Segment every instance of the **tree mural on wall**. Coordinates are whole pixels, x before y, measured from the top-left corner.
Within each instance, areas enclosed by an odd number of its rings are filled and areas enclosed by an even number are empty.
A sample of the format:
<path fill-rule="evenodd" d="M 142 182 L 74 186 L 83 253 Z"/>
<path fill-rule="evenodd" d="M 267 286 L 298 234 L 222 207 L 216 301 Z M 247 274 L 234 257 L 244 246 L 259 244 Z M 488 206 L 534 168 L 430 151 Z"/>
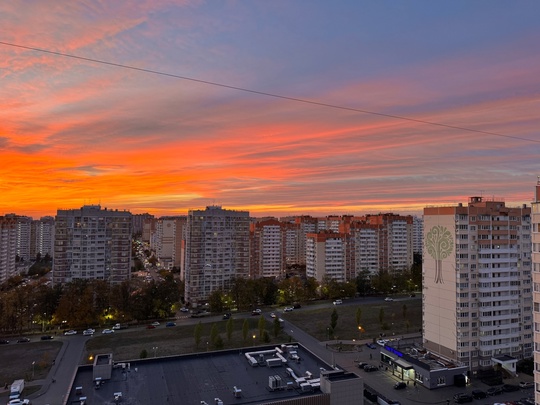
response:
<path fill-rule="evenodd" d="M 449 230 L 442 226 L 438 225 L 431 228 L 431 230 L 427 233 L 425 243 L 428 253 L 435 261 L 435 283 L 443 283 L 442 270 L 442 261 L 452 253 L 453 249 L 453 239 Z"/>

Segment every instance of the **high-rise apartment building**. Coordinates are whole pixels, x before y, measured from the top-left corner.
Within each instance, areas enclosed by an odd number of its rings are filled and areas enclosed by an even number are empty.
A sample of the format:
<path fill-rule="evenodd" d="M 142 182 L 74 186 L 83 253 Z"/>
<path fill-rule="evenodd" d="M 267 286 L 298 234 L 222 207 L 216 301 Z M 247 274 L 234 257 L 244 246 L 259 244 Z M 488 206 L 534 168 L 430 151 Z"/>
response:
<path fill-rule="evenodd" d="M 130 278 L 131 260 L 131 213 L 124 211 L 101 209 L 101 205 L 86 205 L 79 209 L 58 210 L 56 219 L 54 257 L 53 268 L 53 283 L 65 283 L 77 279 L 96 279 L 105 280 L 111 283 L 120 283 Z"/>
<path fill-rule="evenodd" d="M 17 230 L 17 221 L 15 217 L 11 216 L 0 216 L 0 283 L 3 283 L 11 277 L 17 274 L 16 264 Z"/>
<path fill-rule="evenodd" d="M 532 253 L 532 271 L 533 293 L 533 317 L 534 363 L 535 365 L 534 370 L 535 390 L 534 388 L 535 403 L 540 405 L 540 370 L 537 368 L 540 363 L 540 176 L 536 183 L 534 200 L 532 203 L 532 235 L 531 239 Z"/>
<path fill-rule="evenodd" d="M 413 220 L 413 229 L 412 234 L 413 242 L 413 254 L 422 254 L 423 242 L 423 219 L 414 215 Z"/>
<path fill-rule="evenodd" d="M 181 268 L 183 261 L 183 240 L 187 218 L 182 216 L 180 217 L 163 217 L 156 220 L 155 233 L 151 238 L 151 246 L 155 251 L 158 258 L 163 268 L 169 270 L 174 267 Z"/>
<path fill-rule="evenodd" d="M 320 283 L 325 277 L 341 282 L 347 281 L 346 272 L 347 268 L 346 264 L 347 248 L 347 235 L 330 231 L 321 231 L 317 233 L 307 234 L 306 245 L 306 276 L 315 278 Z"/>
<path fill-rule="evenodd" d="M 247 278 L 249 274 L 249 237 L 250 221 L 249 212 L 223 209 L 219 206 L 210 206 L 203 210 L 190 210 L 188 214 L 186 233 L 185 280 L 185 300 L 194 305 L 198 305 L 208 300 L 211 293 L 219 289 L 226 291 L 231 287 L 231 281 L 235 278 Z"/>
<path fill-rule="evenodd" d="M 250 275 L 253 277 L 272 277 L 277 278 L 285 275 L 286 268 L 286 236 L 287 224 L 281 222 L 276 219 L 267 219 L 265 220 L 252 222 L 250 226 Z"/>
<path fill-rule="evenodd" d="M 52 258 L 54 250 L 54 243 L 55 221 L 53 216 L 46 216 L 32 222 L 30 253 L 31 257 L 35 258 L 39 253 L 42 257 L 48 254 Z"/>
<path fill-rule="evenodd" d="M 532 336 L 531 233 L 531 209 L 525 206 L 517 207 L 506 207 L 504 201 L 479 197 L 471 197 L 467 206 L 428 207 L 424 209 L 423 290 L 423 336 L 425 348 L 444 357 L 463 363 L 472 371 L 499 365 L 513 374 L 518 359 L 532 356 Z"/>

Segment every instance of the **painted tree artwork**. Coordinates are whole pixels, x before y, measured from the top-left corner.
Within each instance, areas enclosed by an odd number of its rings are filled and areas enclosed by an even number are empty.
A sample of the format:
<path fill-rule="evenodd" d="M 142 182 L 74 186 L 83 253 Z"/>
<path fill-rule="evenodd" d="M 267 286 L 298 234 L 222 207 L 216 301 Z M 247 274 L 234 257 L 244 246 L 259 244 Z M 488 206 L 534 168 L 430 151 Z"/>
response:
<path fill-rule="evenodd" d="M 428 253 L 435 261 L 435 283 L 439 283 L 443 284 L 442 267 L 442 261 L 452 253 L 453 249 L 453 239 L 449 230 L 442 226 L 438 225 L 431 228 L 431 229 L 426 236 L 425 245 Z"/>

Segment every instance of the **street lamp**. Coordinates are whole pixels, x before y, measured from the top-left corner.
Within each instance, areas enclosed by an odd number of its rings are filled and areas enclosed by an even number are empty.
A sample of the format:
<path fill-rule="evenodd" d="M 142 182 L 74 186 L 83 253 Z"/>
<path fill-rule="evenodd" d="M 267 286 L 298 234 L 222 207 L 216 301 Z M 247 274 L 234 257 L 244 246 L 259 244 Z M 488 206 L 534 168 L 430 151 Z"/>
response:
<path fill-rule="evenodd" d="M 158 347 L 156 345 L 154 348 L 153 346 L 154 353 L 154 357 L 157 357 L 157 351 Z"/>
<path fill-rule="evenodd" d="M 330 340 L 330 328 L 328 327 L 326 328 L 327 332 L 327 340 Z"/>
<path fill-rule="evenodd" d="M 255 343 L 256 336 L 254 333 L 252 337 L 253 339 L 253 347 Z"/>
<path fill-rule="evenodd" d="M 35 361 L 33 361 L 32 364 L 32 380 L 34 380 L 35 372 Z"/>

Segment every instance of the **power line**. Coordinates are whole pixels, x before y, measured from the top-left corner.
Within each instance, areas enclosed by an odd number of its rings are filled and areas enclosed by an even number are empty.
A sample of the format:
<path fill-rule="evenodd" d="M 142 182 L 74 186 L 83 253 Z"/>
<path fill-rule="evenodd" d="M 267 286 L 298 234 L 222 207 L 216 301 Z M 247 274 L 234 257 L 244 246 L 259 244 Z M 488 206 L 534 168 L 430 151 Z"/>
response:
<path fill-rule="evenodd" d="M 214 86 L 275 98 L 307 104 L 336 109 L 372 115 L 435 126 L 482 134 L 536 143 L 540 143 L 540 140 L 538 140 L 488 131 L 474 129 L 453 125 L 418 119 L 402 116 L 349 107 L 314 101 L 271 93 L 215 82 L 149 69 L 122 64 L 60 52 L 34 47 L 27 46 L 1 41 L 0 45 L 2 45 L 39 52 L 110 66 L 163 76 Z"/>

